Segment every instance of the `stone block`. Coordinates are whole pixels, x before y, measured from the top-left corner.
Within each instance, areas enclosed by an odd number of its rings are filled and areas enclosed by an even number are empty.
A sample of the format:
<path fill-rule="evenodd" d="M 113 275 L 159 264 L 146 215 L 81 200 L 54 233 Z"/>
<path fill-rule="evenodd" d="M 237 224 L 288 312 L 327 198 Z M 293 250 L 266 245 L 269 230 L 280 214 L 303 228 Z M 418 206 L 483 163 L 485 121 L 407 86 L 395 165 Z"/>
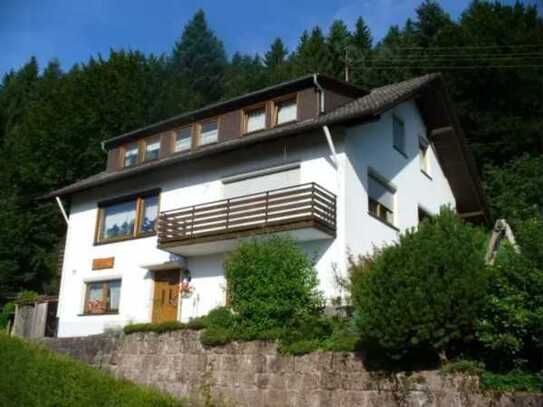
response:
<path fill-rule="evenodd" d="M 265 371 L 271 373 L 288 373 L 294 371 L 295 357 L 286 355 L 275 354 L 271 354 L 266 356 L 266 366 Z"/>

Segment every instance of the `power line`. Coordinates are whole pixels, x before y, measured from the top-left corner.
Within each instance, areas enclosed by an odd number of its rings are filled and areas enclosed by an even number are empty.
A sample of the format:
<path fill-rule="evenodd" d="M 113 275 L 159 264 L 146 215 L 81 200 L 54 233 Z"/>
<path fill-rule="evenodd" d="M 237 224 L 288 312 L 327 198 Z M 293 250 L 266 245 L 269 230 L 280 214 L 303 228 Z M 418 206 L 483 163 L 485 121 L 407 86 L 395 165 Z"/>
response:
<path fill-rule="evenodd" d="M 525 65 L 477 65 L 463 66 L 445 65 L 441 66 L 419 65 L 417 66 L 413 65 L 409 66 L 403 65 L 398 65 L 394 66 L 390 65 L 384 65 L 380 66 L 374 65 L 367 65 L 364 69 L 403 69 L 407 68 L 412 69 L 435 69 L 444 70 L 467 69 L 509 69 L 528 68 L 543 69 L 543 64 L 539 65 L 534 65 L 527 64 Z"/>
<path fill-rule="evenodd" d="M 400 49 L 411 50 L 434 50 L 457 49 L 475 49 L 489 49 L 512 48 L 539 48 L 543 49 L 543 44 L 513 44 L 511 45 L 505 45 L 483 46 L 439 46 L 423 47 L 419 46 L 413 47 L 402 47 L 404 46 L 396 47 L 388 47 L 385 45 L 382 47 L 396 50 Z"/>

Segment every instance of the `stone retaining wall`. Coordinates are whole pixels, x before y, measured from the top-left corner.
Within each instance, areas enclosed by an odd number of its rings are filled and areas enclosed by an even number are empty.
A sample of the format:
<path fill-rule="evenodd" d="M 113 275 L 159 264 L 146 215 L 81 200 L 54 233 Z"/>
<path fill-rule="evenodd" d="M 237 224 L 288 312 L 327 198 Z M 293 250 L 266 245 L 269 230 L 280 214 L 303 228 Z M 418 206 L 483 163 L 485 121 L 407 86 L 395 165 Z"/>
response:
<path fill-rule="evenodd" d="M 40 341 L 54 351 L 64 353 L 109 372 L 118 377 L 153 386 L 179 397 L 188 397 L 202 401 L 212 398 L 221 401 L 220 405 L 272 407 L 296 406 L 365 407 L 413 406 L 422 407 L 479 407 L 484 406 L 507 407 L 543 407 L 543 397 L 532 395 L 484 395 L 478 389 L 477 378 L 459 376 L 443 377 L 436 371 L 421 371 L 410 374 L 384 375 L 366 370 L 363 363 L 357 355 L 349 353 L 319 352 L 297 357 L 278 354 L 275 344 L 261 341 L 231 344 L 219 347 L 205 348 L 199 343 L 198 332 L 185 330 L 161 334 L 145 333 L 117 336 L 101 335 L 77 338 L 45 338 Z"/>

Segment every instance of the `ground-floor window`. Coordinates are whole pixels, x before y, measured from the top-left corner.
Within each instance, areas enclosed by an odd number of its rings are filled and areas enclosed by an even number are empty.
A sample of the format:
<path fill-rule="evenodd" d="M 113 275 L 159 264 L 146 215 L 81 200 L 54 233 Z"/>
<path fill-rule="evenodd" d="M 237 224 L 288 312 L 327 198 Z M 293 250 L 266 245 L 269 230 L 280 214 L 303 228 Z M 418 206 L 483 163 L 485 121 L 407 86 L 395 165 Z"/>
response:
<path fill-rule="evenodd" d="M 115 280 L 92 282 L 86 283 L 85 310 L 85 314 L 111 314 L 118 313 L 119 309 L 121 281 L 119 278 L 119 280 Z"/>

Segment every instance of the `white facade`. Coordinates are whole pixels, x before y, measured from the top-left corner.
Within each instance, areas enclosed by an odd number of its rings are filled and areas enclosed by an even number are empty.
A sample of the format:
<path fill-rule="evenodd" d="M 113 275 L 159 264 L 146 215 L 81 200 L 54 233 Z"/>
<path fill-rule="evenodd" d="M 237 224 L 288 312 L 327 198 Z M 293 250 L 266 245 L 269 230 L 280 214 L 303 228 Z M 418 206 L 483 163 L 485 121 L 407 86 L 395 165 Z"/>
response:
<path fill-rule="evenodd" d="M 185 163 L 74 195 L 72 200 L 59 299 L 59 336 L 78 336 L 102 333 L 104 329 L 122 326 L 130 322 L 147 322 L 151 321 L 153 294 L 153 273 L 146 266 L 168 262 L 171 254 L 157 248 L 157 236 L 97 245 L 94 241 L 98 202 L 147 189 L 160 188 L 160 210 L 164 211 L 222 199 L 238 192 L 243 183 L 232 184 L 247 174 L 278 167 L 287 168 L 283 180 L 279 171 L 272 177 L 263 174 L 262 183 L 248 181 L 246 185 L 280 186 L 294 182 L 315 182 L 337 195 L 337 233 L 335 238 L 301 242 L 300 246 L 315 258 L 321 289 L 329 300 L 341 294 L 334 273 L 346 274 L 349 254 L 367 254 L 378 246 L 394 241 L 400 232 L 418 225 L 418 207 L 431 214 L 437 213 L 441 205 L 455 205 L 454 198 L 433 151 L 428 152 L 430 178 L 420 171 L 418 146 L 420 137 L 425 135 L 424 124 L 415 104 L 409 101 L 382 115 L 379 121 L 335 131 L 332 135 L 337 153 L 334 159 L 322 131 L 278 140 L 264 148 L 258 145 Z M 206 313 L 225 302 L 225 282 L 222 264 L 226 253 L 221 252 L 221 243 L 217 242 L 215 253 L 186 257 L 186 266 L 191 271 L 194 290 L 190 298 L 181 299 L 177 318 L 183 321 Z M 115 315 L 83 315 L 86 282 L 122 279 L 119 312 Z M 395 189 L 394 228 L 368 215 L 367 177 L 368 169 L 386 179 Z M 405 122 L 406 157 L 395 150 L 392 143 L 392 113 Z M 114 267 L 106 270 L 92 270 L 92 259 L 114 257 Z M 258 191 L 248 190 L 247 194 Z"/>

